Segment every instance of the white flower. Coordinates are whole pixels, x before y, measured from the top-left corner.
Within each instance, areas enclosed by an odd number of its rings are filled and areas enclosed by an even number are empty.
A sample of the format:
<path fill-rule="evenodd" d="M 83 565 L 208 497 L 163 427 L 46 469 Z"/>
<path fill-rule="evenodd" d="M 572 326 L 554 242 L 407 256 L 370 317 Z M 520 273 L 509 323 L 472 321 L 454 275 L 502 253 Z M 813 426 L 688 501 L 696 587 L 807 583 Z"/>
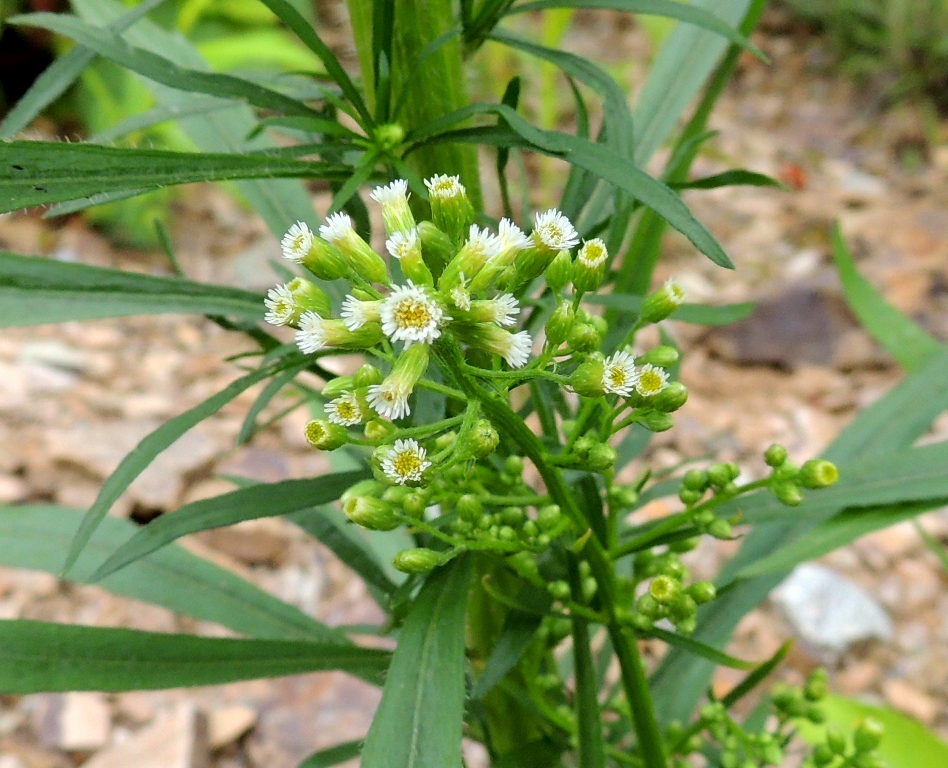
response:
<path fill-rule="evenodd" d="M 457 175 L 450 176 L 446 175 L 436 175 L 424 181 L 424 182 L 429 191 L 429 195 L 434 198 L 444 200 L 457 198 L 466 194 L 466 189 L 460 182 L 460 177 Z"/>
<path fill-rule="evenodd" d="M 522 368 L 526 363 L 532 348 L 532 339 L 528 332 L 522 331 L 515 334 L 494 326 L 485 325 L 479 326 L 471 338 L 471 342 L 495 354 L 501 355 L 511 368 Z"/>
<path fill-rule="evenodd" d="M 530 247 L 532 243 L 529 237 L 513 222 L 509 218 L 504 218 L 499 222 L 498 231 L 498 237 L 500 241 L 502 250 L 511 249 L 517 251 Z"/>
<path fill-rule="evenodd" d="M 471 308 L 471 296 L 466 286 L 466 282 L 462 272 L 461 277 L 461 284 L 451 289 L 450 296 L 452 303 L 459 309 L 463 311 L 469 311 Z"/>
<path fill-rule="evenodd" d="M 368 390 L 368 401 L 370 406 L 381 416 L 390 420 L 400 419 L 410 414 L 410 408 L 408 402 L 411 390 L 401 385 L 396 381 L 386 381 L 381 384 L 370 386 Z"/>
<path fill-rule="evenodd" d="M 673 278 L 669 278 L 664 285 L 669 300 L 674 304 L 679 306 L 683 303 L 686 296 L 684 288 Z"/>
<path fill-rule="evenodd" d="M 396 286 L 388 298 L 383 301 L 380 308 L 380 316 L 383 331 L 387 337 L 393 341 L 403 341 L 408 345 L 418 342 L 429 344 L 441 336 L 441 323 L 450 320 L 436 300 L 432 298 L 422 286 L 417 286 L 409 280 L 407 286 Z"/>
<path fill-rule="evenodd" d="M 314 236 L 313 233 L 304 222 L 299 221 L 292 225 L 281 241 L 281 245 L 283 256 L 287 259 L 296 263 L 300 263 L 307 255 L 312 248 Z"/>
<path fill-rule="evenodd" d="M 605 242 L 599 238 L 595 238 L 584 242 L 583 246 L 577 254 L 577 261 L 586 267 L 592 270 L 597 269 L 604 264 L 608 256 L 608 253 Z"/>
<path fill-rule="evenodd" d="M 579 243 L 579 237 L 571 222 L 561 213 L 555 209 L 551 209 L 535 215 L 535 226 L 533 234 L 543 245 L 552 250 L 570 250 Z"/>
<path fill-rule="evenodd" d="M 522 368 L 526 363 L 529 358 L 532 347 L 532 339 L 529 333 L 525 331 L 521 331 L 515 334 L 509 334 L 510 338 L 506 350 L 500 353 L 511 368 Z"/>
<path fill-rule="evenodd" d="M 521 309 L 518 304 L 517 299 L 511 294 L 505 293 L 487 302 L 494 315 L 490 320 L 503 327 L 509 327 L 515 325 L 515 316 L 520 313 Z"/>
<path fill-rule="evenodd" d="M 344 426 L 353 426 L 361 423 L 364 419 L 364 414 L 357 395 L 353 392 L 347 392 L 326 404 L 325 411 L 330 422 Z"/>
<path fill-rule="evenodd" d="M 420 248 L 419 238 L 415 229 L 411 229 L 406 232 L 394 232 L 385 244 L 389 254 L 400 261 L 407 256 L 411 255 L 416 249 Z"/>
<path fill-rule="evenodd" d="M 476 254 L 480 256 L 485 260 L 496 256 L 502 251 L 502 244 L 501 240 L 498 236 L 491 233 L 488 229 L 478 227 L 475 223 L 470 226 L 468 239 L 462 248 L 472 254 Z"/>
<path fill-rule="evenodd" d="M 625 351 L 618 351 L 604 361 L 604 371 L 601 384 L 606 392 L 626 397 L 630 396 L 639 379 L 639 373 L 635 368 L 633 356 Z"/>
<path fill-rule="evenodd" d="M 288 325 L 293 321 L 297 310 L 295 298 L 292 293 L 285 284 L 277 287 L 270 289 L 264 303 L 268 311 L 265 315 L 266 322 L 279 326 Z"/>
<path fill-rule="evenodd" d="M 323 326 L 324 321 L 316 312 L 308 311 L 301 316 L 298 329 L 295 336 L 296 343 L 301 351 L 308 354 L 318 351 L 326 347 L 326 335 Z"/>
<path fill-rule="evenodd" d="M 638 370 L 638 379 L 635 384 L 635 389 L 638 394 L 644 397 L 650 397 L 655 395 L 662 391 L 667 384 L 668 378 L 668 373 L 663 369 L 647 363 Z"/>
<path fill-rule="evenodd" d="M 426 450 L 413 439 L 398 439 L 382 461 L 382 470 L 387 476 L 398 484 L 402 485 L 408 482 L 421 482 L 424 471 L 431 466 L 431 462 L 426 459 Z"/>
<path fill-rule="evenodd" d="M 347 328 L 351 331 L 355 331 L 363 327 L 366 323 L 379 321 L 381 301 L 362 301 L 351 295 L 347 295 L 343 302 L 341 310 L 341 317 Z"/>
<path fill-rule="evenodd" d="M 370 195 L 370 198 L 382 206 L 399 203 L 404 200 L 408 200 L 408 184 L 406 180 L 402 179 L 398 179 L 391 182 L 389 185 L 376 187 Z"/>
<path fill-rule="evenodd" d="M 336 244 L 344 240 L 354 232 L 351 220 L 349 216 L 342 212 L 338 212 L 331 215 L 326 219 L 326 223 L 320 227 L 319 232 L 320 236 L 331 243 Z"/>

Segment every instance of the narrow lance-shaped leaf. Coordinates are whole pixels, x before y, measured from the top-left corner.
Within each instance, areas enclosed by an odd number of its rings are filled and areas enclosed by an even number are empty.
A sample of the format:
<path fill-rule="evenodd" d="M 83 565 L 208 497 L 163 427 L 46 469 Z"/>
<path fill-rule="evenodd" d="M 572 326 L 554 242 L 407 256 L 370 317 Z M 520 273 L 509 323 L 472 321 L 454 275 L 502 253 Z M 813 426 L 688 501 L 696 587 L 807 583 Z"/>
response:
<path fill-rule="evenodd" d="M 95 581 L 103 578 L 185 535 L 235 524 L 246 520 L 283 515 L 328 503 L 337 499 L 352 485 L 366 477 L 365 470 L 332 474 L 312 479 L 288 480 L 276 483 L 255 485 L 218 496 L 193 502 L 180 508 L 172 514 L 159 517 L 147 525 L 109 557 L 90 578 Z"/>
<path fill-rule="evenodd" d="M 29 693 L 43 691 L 108 691 L 147 690 L 214 684 L 319 671 L 341 670 L 375 683 L 380 682 L 390 660 L 389 652 L 350 645 L 327 645 L 298 641 L 209 638 L 178 634 L 165 634 L 124 629 L 66 625 L 24 620 L 2 620 L 0 627 L 0 693 Z"/>

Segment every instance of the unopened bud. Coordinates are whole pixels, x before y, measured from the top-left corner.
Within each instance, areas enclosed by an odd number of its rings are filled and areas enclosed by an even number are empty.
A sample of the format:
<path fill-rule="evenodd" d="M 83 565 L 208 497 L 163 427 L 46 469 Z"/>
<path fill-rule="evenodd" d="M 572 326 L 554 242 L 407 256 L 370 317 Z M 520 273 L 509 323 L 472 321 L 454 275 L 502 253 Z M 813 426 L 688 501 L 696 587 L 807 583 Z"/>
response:
<path fill-rule="evenodd" d="M 640 423 L 647 429 L 653 432 L 659 432 L 666 431 L 674 426 L 674 419 L 670 414 L 659 411 L 649 410 L 640 417 Z"/>
<path fill-rule="evenodd" d="M 380 498 L 384 495 L 385 487 L 383 484 L 371 479 L 367 479 L 356 483 L 348 488 L 340 497 L 340 500 L 344 505 L 349 499 L 362 496 L 368 496 Z"/>
<path fill-rule="evenodd" d="M 397 123 L 386 123 L 376 127 L 374 131 L 374 138 L 377 146 L 387 151 L 397 148 L 404 141 L 406 134 L 405 129 Z"/>
<path fill-rule="evenodd" d="M 802 492 L 798 486 L 789 482 L 781 482 L 773 484 L 772 489 L 777 499 L 783 504 L 789 506 L 798 506 L 802 504 L 804 500 Z"/>
<path fill-rule="evenodd" d="M 674 412 L 683 406 L 688 398 L 688 391 L 684 384 L 677 382 L 672 382 L 664 387 L 654 398 L 651 403 L 653 407 L 660 411 L 668 413 Z"/>
<path fill-rule="evenodd" d="M 416 228 L 421 239 L 422 249 L 422 257 L 434 276 L 439 276 L 448 262 L 452 259 L 456 251 L 450 237 L 429 221 L 421 221 Z"/>
<path fill-rule="evenodd" d="M 592 324 L 576 322 L 573 326 L 568 336 L 568 346 L 571 351 L 584 352 L 590 352 L 598 349 L 602 341 L 600 334 Z"/>
<path fill-rule="evenodd" d="M 499 443 L 499 436 L 496 430 L 490 422 L 485 419 L 480 419 L 474 426 L 470 438 L 470 445 L 473 455 L 478 458 L 484 458 L 490 455 L 497 447 Z"/>
<path fill-rule="evenodd" d="M 587 461 L 587 465 L 592 471 L 601 472 L 613 468 L 618 458 L 618 454 L 615 448 L 607 444 L 597 443 L 590 449 Z"/>
<path fill-rule="evenodd" d="M 605 242 L 598 238 L 585 242 L 579 251 L 573 266 L 573 284 L 577 293 L 583 293 L 597 290 L 602 283 L 607 265 L 608 253 Z"/>
<path fill-rule="evenodd" d="M 424 493 L 424 489 L 415 489 L 406 495 L 402 501 L 402 507 L 406 515 L 415 519 L 420 519 L 427 508 L 428 504 L 428 496 Z"/>
<path fill-rule="evenodd" d="M 348 499 L 343 505 L 343 510 L 351 521 L 367 529 L 385 531 L 392 530 L 398 526 L 399 522 L 390 504 L 378 498 L 367 496 L 356 496 Z"/>
<path fill-rule="evenodd" d="M 437 175 L 424 181 L 429 193 L 429 200 L 432 211 L 432 221 L 439 229 L 446 233 L 455 245 L 460 246 L 474 220 L 474 210 L 468 198 L 465 187 L 461 184 L 459 176 Z"/>
<path fill-rule="evenodd" d="M 373 419 L 366 423 L 364 427 L 364 432 L 366 439 L 372 442 L 380 442 L 386 439 L 397 430 L 396 426 L 390 422 L 377 419 Z"/>
<path fill-rule="evenodd" d="M 432 570 L 445 562 L 446 558 L 445 554 L 436 552 L 426 548 L 414 548 L 399 552 L 393 560 L 394 567 L 401 572 L 412 574 L 424 573 Z"/>
<path fill-rule="evenodd" d="M 332 451 L 347 443 L 348 437 L 346 429 L 327 420 L 320 419 L 309 421 L 305 428 L 305 436 L 308 442 L 315 448 L 326 451 Z"/>
<path fill-rule="evenodd" d="M 787 451 L 785 447 L 779 444 L 772 444 L 765 452 L 764 457 L 767 464 L 772 467 L 777 467 L 782 465 L 787 459 Z"/>
<path fill-rule="evenodd" d="M 359 388 L 367 387 L 376 384 L 380 384 L 384 378 L 382 371 L 373 365 L 366 363 L 357 370 L 353 376 L 354 385 Z"/>
<path fill-rule="evenodd" d="M 578 394 L 585 397 L 599 397 L 605 394 L 603 379 L 605 371 L 605 357 L 600 353 L 593 354 L 573 372 L 570 378 L 570 387 Z"/>
<path fill-rule="evenodd" d="M 708 581 L 698 581 L 689 586 L 686 591 L 694 600 L 699 605 L 709 602 L 715 598 L 716 594 L 716 589 L 713 583 Z"/>
<path fill-rule="evenodd" d="M 884 734 L 884 725 L 878 720 L 872 717 L 865 717 L 857 727 L 853 737 L 853 742 L 857 752 L 868 752 L 878 747 Z"/>
<path fill-rule="evenodd" d="M 547 340 L 552 347 L 559 347 L 568 337 L 573 327 L 575 320 L 575 314 L 572 305 L 566 302 L 561 302 L 554 310 L 547 321 L 545 328 Z"/>
<path fill-rule="evenodd" d="M 553 504 L 541 508 L 538 512 L 536 522 L 541 531 L 545 532 L 549 532 L 558 527 L 563 517 L 561 509 L 558 505 Z"/>
<path fill-rule="evenodd" d="M 322 392 L 322 396 L 328 400 L 334 399 L 340 395 L 355 388 L 354 378 L 351 376 L 339 376 L 325 383 Z"/>
<path fill-rule="evenodd" d="M 816 459 L 805 462 L 801 468 L 797 480 L 803 488 L 812 489 L 824 488 L 833 485 L 838 479 L 839 475 L 838 470 L 834 464 L 825 460 Z"/>
<path fill-rule="evenodd" d="M 707 473 L 698 469 L 691 469 L 682 477 L 682 486 L 690 490 L 703 491 L 707 489 L 709 483 L 709 479 Z"/>
<path fill-rule="evenodd" d="M 681 593 L 681 583 L 675 579 L 665 575 L 655 576 L 649 587 L 649 592 L 658 603 L 665 606 L 671 605 L 674 601 L 678 599 Z"/>
<path fill-rule="evenodd" d="M 675 347 L 663 345 L 660 345 L 649 350 L 636 358 L 636 362 L 639 364 L 649 363 L 662 368 L 669 368 L 676 364 L 680 357 L 680 353 Z"/>
<path fill-rule="evenodd" d="M 721 540 L 731 540 L 734 538 L 732 525 L 726 520 L 722 518 L 717 518 L 707 526 L 707 533 L 714 538 Z"/>
<path fill-rule="evenodd" d="M 572 258 L 569 251 L 561 250 L 557 254 L 547 268 L 544 274 L 547 284 L 555 294 L 559 294 L 570 281 L 572 276 Z"/>
<path fill-rule="evenodd" d="M 684 291 L 679 284 L 670 278 L 664 286 L 646 297 L 642 305 L 640 318 L 643 323 L 656 323 L 668 317 L 681 306 L 685 297 Z"/>
<path fill-rule="evenodd" d="M 295 304 L 301 314 L 306 311 L 314 311 L 322 317 L 329 317 L 333 311 L 328 295 L 317 285 L 311 281 L 297 277 L 289 282 L 286 286 L 293 296 Z"/>

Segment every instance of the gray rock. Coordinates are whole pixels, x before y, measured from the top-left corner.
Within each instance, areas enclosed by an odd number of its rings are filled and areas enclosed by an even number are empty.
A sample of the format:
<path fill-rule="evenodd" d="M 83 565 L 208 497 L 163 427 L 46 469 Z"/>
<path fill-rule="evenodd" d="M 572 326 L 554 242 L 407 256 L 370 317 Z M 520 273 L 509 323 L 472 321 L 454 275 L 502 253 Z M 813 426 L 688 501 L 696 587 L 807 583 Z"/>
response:
<path fill-rule="evenodd" d="M 835 654 L 843 653 L 851 644 L 871 639 L 890 640 L 893 636 L 893 626 L 890 617 L 875 599 L 859 586 L 821 565 L 808 563 L 798 566 L 792 573 L 770 596 L 804 642 L 818 649 Z"/>

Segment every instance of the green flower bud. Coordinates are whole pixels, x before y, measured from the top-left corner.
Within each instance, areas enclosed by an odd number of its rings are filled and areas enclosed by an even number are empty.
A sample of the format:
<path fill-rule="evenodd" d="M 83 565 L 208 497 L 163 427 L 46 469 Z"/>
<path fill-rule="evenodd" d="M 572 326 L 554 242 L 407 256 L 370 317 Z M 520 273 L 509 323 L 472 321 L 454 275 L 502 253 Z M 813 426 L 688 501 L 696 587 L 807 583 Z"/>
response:
<path fill-rule="evenodd" d="M 550 546 L 551 542 L 551 538 L 548 534 L 544 533 L 540 533 L 536 538 L 535 545 L 541 549 L 545 549 Z"/>
<path fill-rule="evenodd" d="M 598 443 L 588 434 L 577 439 L 573 445 L 573 453 L 582 461 L 586 461 L 588 458 L 590 453 Z"/>
<path fill-rule="evenodd" d="M 804 462 L 797 479 L 799 483 L 803 488 L 812 489 L 816 489 L 828 487 L 837 482 L 839 475 L 838 470 L 834 464 L 825 460 L 815 459 Z"/>
<path fill-rule="evenodd" d="M 328 296 L 318 285 L 306 279 L 297 277 L 289 282 L 286 287 L 291 293 L 298 311 L 297 320 L 299 315 L 306 311 L 314 311 L 322 317 L 329 317 L 332 312 L 332 306 Z"/>
<path fill-rule="evenodd" d="M 670 368 L 677 363 L 680 357 L 680 353 L 675 347 L 663 345 L 660 345 L 649 350 L 636 358 L 636 362 L 640 365 L 648 363 L 663 368 Z"/>
<path fill-rule="evenodd" d="M 592 324 L 575 322 L 567 337 L 569 349 L 572 351 L 583 352 L 591 352 L 598 349 L 602 341 L 600 335 Z"/>
<path fill-rule="evenodd" d="M 320 450 L 329 451 L 335 450 L 348 442 L 347 430 L 341 426 L 325 420 L 320 419 L 309 421 L 305 428 L 305 436 L 310 445 Z"/>
<path fill-rule="evenodd" d="M 312 246 L 307 255 L 303 257 L 300 263 L 313 274 L 317 277 L 324 280 L 333 280 L 341 278 L 348 274 L 349 268 L 344 254 L 336 247 L 323 239 L 314 237 Z"/>
<path fill-rule="evenodd" d="M 693 523 L 704 531 L 716 518 L 714 512 L 709 509 L 704 509 L 694 514 Z"/>
<path fill-rule="evenodd" d="M 722 518 L 717 518 L 707 527 L 707 533 L 714 538 L 721 540 L 731 540 L 734 538 L 732 525 L 726 520 Z"/>
<path fill-rule="evenodd" d="M 572 630 L 572 622 L 566 618 L 557 617 L 551 620 L 550 624 L 549 635 L 552 640 L 557 643 L 561 641 L 571 634 Z"/>
<path fill-rule="evenodd" d="M 525 513 L 522 507 L 512 506 L 503 508 L 500 513 L 501 520 L 506 526 L 520 527 L 523 523 L 525 519 Z"/>
<path fill-rule="evenodd" d="M 697 628 L 697 616 L 690 616 L 688 617 L 679 619 L 674 622 L 679 634 L 686 635 L 692 634 Z"/>
<path fill-rule="evenodd" d="M 638 598 L 636 605 L 636 610 L 641 614 L 652 620 L 658 619 L 664 616 L 664 610 L 662 606 L 654 596 L 647 592 Z"/>
<path fill-rule="evenodd" d="M 496 537 L 501 541 L 506 542 L 512 542 L 518 539 L 517 533 L 513 527 L 507 525 L 501 526 Z"/>
<path fill-rule="evenodd" d="M 458 434 L 452 430 L 443 434 L 438 436 L 435 440 L 435 445 L 437 449 L 442 451 L 455 446 L 457 441 Z"/>
<path fill-rule="evenodd" d="M 711 723 L 721 721 L 726 717 L 726 707 L 720 702 L 715 701 L 703 706 L 700 711 L 700 718 L 706 723 Z"/>
<path fill-rule="evenodd" d="M 794 481 L 799 474 L 800 469 L 794 462 L 787 460 L 773 469 L 772 476 L 775 480 L 782 481 Z"/>
<path fill-rule="evenodd" d="M 608 252 L 604 241 L 598 238 L 585 242 L 579 251 L 573 266 L 573 283 L 575 291 L 580 294 L 598 289 L 602 283 L 604 277 L 608 259 Z"/>
<path fill-rule="evenodd" d="M 648 411 L 640 417 L 640 423 L 647 429 L 653 432 L 661 432 L 666 431 L 674 426 L 674 419 L 670 414 L 659 411 Z"/>
<path fill-rule="evenodd" d="M 540 530 L 547 533 L 557 528 L 563 518 L 562 512 L 559 505 L 552 504 L 539 509 L 536 522 Z"/>
<path fill-rule="evenodd" d="M 458 498 L 456 505 L 456 509 L 459 515 L 462 519 L 474 522 L 479 519 L 483 511 L 483 507 L 477 496 L 473 494 L 465 494 Z"/>
<path fill-rule="evenodd" d="M 695 600 L 685 592 L 681 592 L 669 606 L 669 617 L 674 623 L 678 623 L 694 617 L 697 611 L 697 604 Z"/>
<path fill-rule="evenodd" d="M 682 479 L 682 486 L 690 490 L 703 491 L 707 489 L 709 483 L 709 479 L 707 473 L 698 469 L 691 469 L 685 473 Z"/>
<path fill-rule="evenodd" d="M 668 413 L 676 411 L 684 405 L 688 398 L 688 391 L 684 384 L 677 382 L 673 382 L 666 385 L 654 398 L 650 404 L 659 411 Z"/>
<path fill-rule="evenodd" d="M 397 233 L 406 234 L 415 229 L 415 220 L 408 203 L 408 183 L 402 179 L 398 179 L 385 186 L 376 187 L 371 194 L 371 198 L 381 206 L 383 222 L 387 233 L 390 238 Z M 393 126 L 401 132 L 401 137 L 404 138 L 404 130 L 399 126 Z M 381 126 L 376 133 L 377 137 L 380 130 L 389 128 L 391 126 Z"/>
<path fill-rule="evenodd" d="M 639 499 L 639 495 L 636 489 L 632 484 L 625 486 L 614 486 L 610 489 L 609 496 L 609 503 L 614 507 L 620 509 L 626 509 L 631 508 L 637 505 Z"/>
<path fill-rule="evenodd" d="M 415 548 L 400 551 L 393 560 L 394 567 L 399 571 L 410 574 L 424 573 L 432 570 L 446 561 L 446 555 L 426 548 Z"/>
<path fill-rule="evenodd" d="M 823 724 L 826 720 L 826 713 L 822 708 L 816 705 L 812 705 L 806 709 L 806 718 L 811 722 L 815 724 Z"/>
<path fill-rule="evenodd" d="M 656 323 L 670 316 L 683 303 L 685 296 L 684 291 L 679 284 L 670 278 L 664 286 L 646 297 L 642 305 L 640 319 L 645 323 Z"/>
<path fill-rule="evenodd" d="M 713 583 L 706 581 L 698 581 L 689 586 L 686 591 L 695 601 L 699 605 L 712 601 L 716 596 L 716 589 Z"/>
<path fill-rule="evenodd" d="M 868 752 L 877 748 L 881 742 L 884 732 L 884 725 L 878 720 L 872 717 L 865 717 L 857 727 L 853 737 L 853 743 L 857 753 L 863 753 Z"/>
<path fill-rule="evenodd" d="M 764 457 L 767 464 L 772 467 L 777 467 L 783 464 L 787 459 L 787 451 L 785 447 L 779 444 L 772 444 L 765 452 Z"/>
<path fill-rule="evenodd" d="M 607 444 L 597 443 L 591 449 L 587 460 L 589 469 L 595 472 L 602 472 L 613 468 L 618 458 L 618 454 L 615 448 Z"/>
<path fill-rule="evenodd" d="M 416 226 L 422 245 L 422 257 L 434 276 L 440 276 L 445 266 L 455 255 L 456 250 L 450 238 L 430 221 L 422 221 Z"/>
<path fill-rule="evenodd" d="M 561 580 L 551 582 L 547 586 L 548 592 L 557 600 L 563 601 L 569 599 L 571 595 L 571 591 L 568 582 Z"/>
<path fill-rule="evenodd" d="M 448 235 L 454 244 L 460 246 L 476 216 L 459 176 L 437 175 L 424 181 L 429 193 L 429 200 L 432 211 L 432 221 L 439 229 Z"/>
<path fill-rule="evenodd" d="M 659 575 L 654 578 L 649 587 L 649 592 L 659 604 L 669 606 L 677 600 L 681 593 L 681 583 L 677 580 L 665 575 Z"/>
<path fill-rule="evenodd" d="M 708 468 L 707 475 L 709 482 L 714 488 L 721 488 L 732 480 L 730 469 L 727 464 L 714 464 Z"/>
<path fill-rule="evenodd" d="M 771 743 L 764 748 L 762 756 L 764 763 L 768 765 L 779 766 L 783 764 L 784 760 L 784 754 L 782 749 L 777 744 Z"/>
<path fill-rule="evenodd" d="M 364 427 L 364 432 L 366 439 L 374 443 L 383 441 L 396 431 L 397 427 L 390 422 L 377 419 L 373 419 L 366 423 Z"/>
<path fill-rule="evenodd" d="M 681 554 L 689 552 L 697 548 L 701 540 L 699 535 L 690 537 L 669 542 L 669 551 L 677 554 Z"/>
<path fill-rule="evenodd" d="M 371 364 L 366 363 L 359 368 L 352 377 L 354 385 L 359 388 L 367 387 L 372 385 L 379 384 L 383 381 L 384 377 L 383 373 L 378 368 Z"/>
<path fill-rule="evenodd" d="M 376 127 L 374 131 L 374 137 L 376 146 L 386 151 L 390 151 L 396 148 L 404 141 L 406 134 L 405 129 L 397 123 L 386 123 Z"/>
<path fill-rule="evenodd" d="M 415 519 L 420 519 L 424 513 L 428 505 L 428 496 L 420 489 L 415 489 L 404 497 L 402 504 L 405 514 Z"/>
<path fill-rule="evenodd" d="M 340 502 L 344 504 L 350 499 L 358 497 L 368 497 L 383 498 L 387 486 L 372 479 L 367 479 L 356 483 L 349 487 L 340 497 Z"/>
<path fill-rule="evenodd" d="M 854 768 L 888 768 L 889 763 L 877 753 L 871 752 L 858 754 L 853 761 Z"/>
<path fill-rule="evenodd" d="M 847 745 L 845 735 L 835 728 L 831 726 L 826 729 L 826 745 L 832 754 L 837 754 L 841 755 L 845 753 Z"/>
<path fill-rule="evenodd" d="M 348 215 L 340 211 L 327 217 L 326 223 L 320 229 L 320 235 L 339 249 L 354 273 L 369 282 L 387 283 L 388 279 L 388 271 L 385 262 L 355 230 Z"/>
<path fill-rule="evenodd" d="M 570 378 L 570 387 L 578 394 L 585 397 L 598 397 L 605 394 L 603 379 L 605 372 L 605 357 L 600 353 L 593 354 L 573 372 Z"/>
<path fill-rule="evenodd" d="M 353 522 L 367 529 L 385 531 L 392 530 L 400 524 L 390 504 L 380 499 L 369 496 L 355 496 L 349 498 L 343 505 L 343 510 L 348 518 Z"/>
<path fill-rule="evenodd" d="M 682 488 L 679 493 L 679 499 L 687 506 L 693 506 L 699 502 L 704 495 L 704 491 L 699 491 Z"/>
<path fill-rule="evenodd" d="M 835 758 L 833 751 L 825 744 L 819 744 L 814 749 L 812 753 L 812 759 L 816 766 L 826 766 L 833 762 Z"/>
<path fill-rule="evenodd" d="M 575 323 L 575 314 L 572 305 L 566 302 L 562 302 L 555 309 L 546 322 L 545 329 L 547 340 L 552 347 L 559 347 L 568 337 Z"/>
<path fill-rule="evenodd" d="M 485 458 L 495 451 L 499 443 L 499 434 L 490 422 L 485 419 L 480 419 L 473 427 L 470 437 L 470 446 L 472 454 L 478 458 Z"/>
<path fill-rule="evenodd" d="M 804 500 L 802 492 L 798 486 L 792 483 L 786 483 L 781 482 L 773 484 L 772 489 L 777 499 L 783 504 L 789 506 L 798 506 L 802 504 Z"/>
<path fill-rule="evenodd" d="M 539 533 L 539 527 L 535 521 L 531 519 L 527 519 L 523 524 L 522 529 L 523 535 L 528 539 L 535 538 Z"/>
<path fill-rule="evenodd" d="M 524 469 L 524 461 L 522 456 L 512 455 L 506 458 L 504 465 L 504 472 L 508 475 L 518 478 L 521 477 Z"/>
<path fill-rule="evenodd" d="M 334 399 L 338 396 L 355 388 L 354 378 L 351 376 L 339 376 L 327 382 L 322 391 L 323 397 L 328 400 Z"/>
<path fill-rule="evenodd" d="M 374 480 L 370 482 L 376 483 L 384 488 L 381 497 L 384 501 L 394 505 L 401 506 L 405 498 L 412 492 L 410 488 L 406 486 L 387 486 Z M 341 499 L 345 500 L 345 493 Z"/>
<path fill-rule="evenodd" d="M 547 268 L 544 274 L 546 282 L 554 294 L 559 294 L 571 280 L 572 274 L 572 259 L 569 251 L 561 250 L 556 255 Z"/>

